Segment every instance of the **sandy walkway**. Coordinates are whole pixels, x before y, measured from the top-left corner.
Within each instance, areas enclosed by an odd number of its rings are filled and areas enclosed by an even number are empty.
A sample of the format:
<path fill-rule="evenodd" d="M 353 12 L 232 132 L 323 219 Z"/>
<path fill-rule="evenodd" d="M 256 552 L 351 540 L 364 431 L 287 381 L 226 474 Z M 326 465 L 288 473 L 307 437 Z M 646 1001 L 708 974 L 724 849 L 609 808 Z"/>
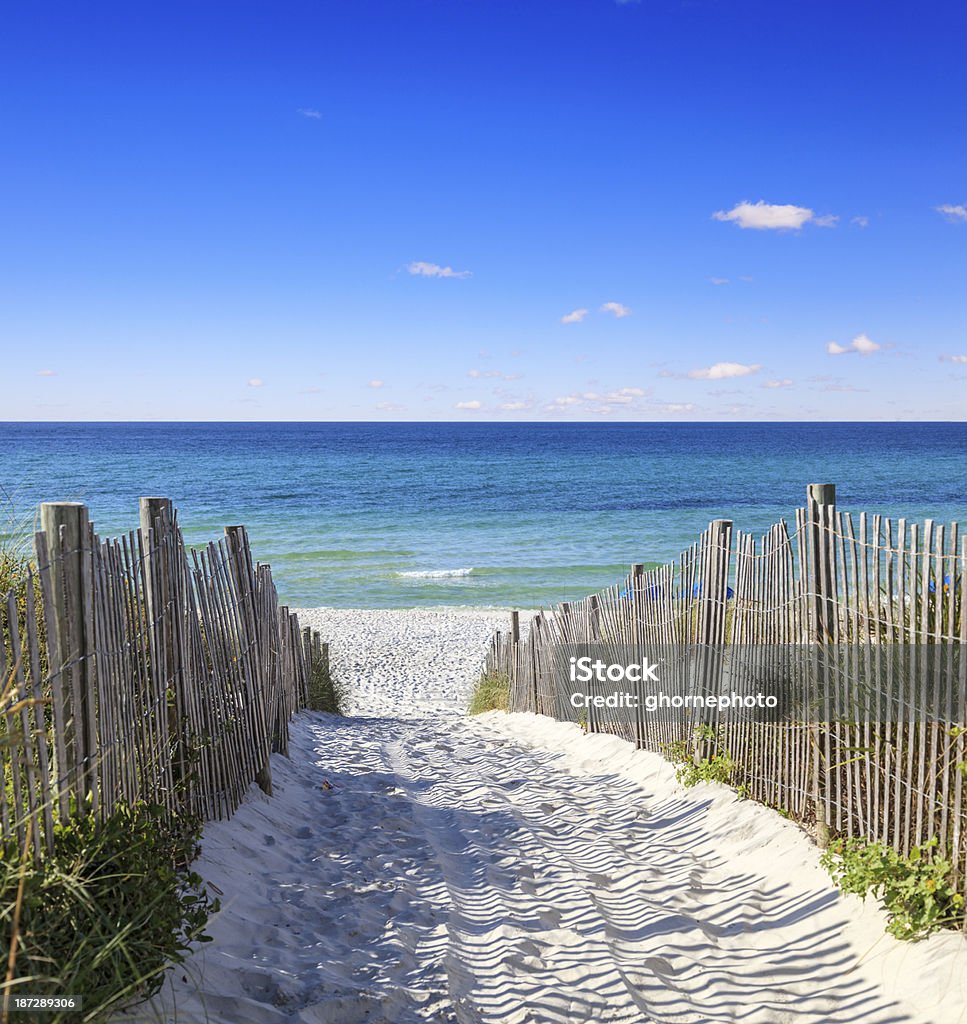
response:
<path fill-rule="evenodd" d="M 198 870 L 223 892 L 224 909 L 209 929 L 214 937 L 134 1019 L 226 1022 L 512 1022 L 543 1024 L 610 1022 L 813 1024 L 967 1021 L 965 943 L 952 933 L 912 947 L 883 936 L 880 912 L 837 895 L 816 865 L 816 851 L 795 826 L 717 786 L 681 791 L 664 761 L 606 737 L 585 737 L 576 729 L 528 716 L 491 716 L 471 722 L 455 712 L 490 622 L 480 613 L 464 616 L 449 660 L 426 613 L 412 613 L 393 636 L 376 637 L 375 618 L 363 628 L 338 614 L 327 620 L 332 636 L 344 631 L 342 662 L 375 684 L 384 676 L 386 698 L 368 697 L 371 717 L 302 716 L 293 728 L 292 759 L 274 758 L 276 796 L 270 801 L 256 791 L 230 822 L 208 825 Z M 401 701 L 413 708 L 431 676 L 433 695 L 423 714 L 399 714 Z M 369 629 L 369 663 L 354 641 Z M 434 662 L 421 668 L 411 660 L 419 648 Z"/>

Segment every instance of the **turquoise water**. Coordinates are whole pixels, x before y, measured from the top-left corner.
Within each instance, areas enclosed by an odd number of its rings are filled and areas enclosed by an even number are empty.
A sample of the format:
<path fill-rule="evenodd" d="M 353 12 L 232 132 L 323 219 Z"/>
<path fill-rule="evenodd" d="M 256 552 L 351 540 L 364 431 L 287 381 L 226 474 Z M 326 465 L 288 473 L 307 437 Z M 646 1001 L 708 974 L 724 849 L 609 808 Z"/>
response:
<path fill-rule="evenodd" d="M 967 424 L 857 423 L 831 424 L 327 424 L 0 424 L 1 484 L 17 509 L 30 509 L 43 500 L 83 500 L 105 536 L 136 527 L 139 495 L 167 495 L 175 501 L 188 542 L 205 542 L 233 522 L 247 524 L 257 559 L 271 563 L 283 599 L 295 606 L 392 607 L 449 604 L 528 607 L 576 598 L 614 582 L 635 562 L 655 563 L 675 556 L 715 517 L 731 518 L 740 529 L 763 530 L 802 503 L 807 482 L 835 482 L 840 508 L 967 523 Z"/>

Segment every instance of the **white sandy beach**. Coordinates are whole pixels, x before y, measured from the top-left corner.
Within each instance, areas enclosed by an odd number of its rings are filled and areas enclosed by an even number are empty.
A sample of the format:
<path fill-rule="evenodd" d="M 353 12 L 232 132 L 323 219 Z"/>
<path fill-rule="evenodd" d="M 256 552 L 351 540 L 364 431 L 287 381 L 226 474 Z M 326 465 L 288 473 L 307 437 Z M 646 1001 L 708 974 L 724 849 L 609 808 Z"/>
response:
<path fill-rule="evenodd" d="M 208 824 L 196 868 L 222 895 L 222 909 L 208 928 L 214 939 L 169 977 L 157 998 L 118 1020 L 224 1024 L 415 1022 L 582 1024 L 586 1021 L 775 1024 L 948 1024 L 967 1021 L 967 941 L 950 932 L 917 944 L 899 943 L 884 933 L 885 915 L 874 906 L 839 894 L 818 865 L 819 851 L 795 825 L 715 784 L 681 789 L 668 762 L 613 738 L 584 735 L 578 728 L 529 715 L 490 714 L 470 721 L 461 713 L 494 627 L 507 625 L 507 612 L 477 610 L 358 612 L 315 609 L 299 615 L 332 641 L 333 669 L 352 686 L 352 714 L 344 719 L 310 712 L 292 724 L 291 759 L 273 756 L 274 797 L 254 789 L 231 821 Z"/>

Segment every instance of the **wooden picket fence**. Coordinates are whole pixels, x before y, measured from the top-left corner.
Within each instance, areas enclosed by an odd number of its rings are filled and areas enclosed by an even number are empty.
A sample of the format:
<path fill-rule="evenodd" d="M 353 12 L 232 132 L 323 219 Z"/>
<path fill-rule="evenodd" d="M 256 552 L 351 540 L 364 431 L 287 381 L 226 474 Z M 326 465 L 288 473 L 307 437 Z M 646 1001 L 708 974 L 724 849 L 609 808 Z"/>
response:
<path fill-rule="evenodd" d="M 659 645 L 703 651 L 727 650 L 733 645 L 798 652 L 840 652 L 826 681 L 829 713 L 770 722 L 700 712 L 687 721 L 682 714 L 619 714 L 590 708 L 585 725 L 589 730 L 612 732 L 655 752 L 684 751 L 696 761 L 717 751 L 733 759 L 732 784 L 814 829 L 821 842 L 834 833 L 885 842 L 904 854 L 935 835 L 957 878 L 967 877 L 967 811 L 964 799 L 967 711 L 967 619 L 963 598 L 967 582 L 967 540 L 956 524 L 916 523 L 836 510 L 834 485 L 811 485 L 792 527 L 783 519 L 760 538 L 734 530 L 731 521 L 717 520 L 675 562 L 648 569 L 635 564 L 626 580 L 604 591 L 534 616 L 523 640 L 518 614 L 492 641 L 486 670 L 510 677 L 510 710 L 557 714 L 555 658 L 567 644 Z M 868 714 L 843 714 L 853 679 L 876 680 L 879 704 Z M 900 648 L 909 649 L 915 667 L 894 656 Z"/>
<path fill-rule="evenodd" d="M 105 819 L 120 802 L 146 802 L 212 819 L 230 816 L 253 781 L 271 793 L 270 752 L 287 753 L 289 719 L 306 704 L 311 667 L 320 650 L 319 636 L 301 628 L 296 615 L 280 604 L 269 566 L 254 564 L 244 526 L 227 527 L 223 538 L 199 550 L 188 550 L 169 499 L 142 498 L 139 530 L 105 540 L 94 531 L 84 504 L 52 503 L 41 505 L 41 531 L 35 535 L 36 568 L 19 609 L 15 593 L 3 595 L 0 610 L 0 838 L 30 845 L 38 858 L 52 847 L 55 825 L 73 813 L 90 813 Z"/>

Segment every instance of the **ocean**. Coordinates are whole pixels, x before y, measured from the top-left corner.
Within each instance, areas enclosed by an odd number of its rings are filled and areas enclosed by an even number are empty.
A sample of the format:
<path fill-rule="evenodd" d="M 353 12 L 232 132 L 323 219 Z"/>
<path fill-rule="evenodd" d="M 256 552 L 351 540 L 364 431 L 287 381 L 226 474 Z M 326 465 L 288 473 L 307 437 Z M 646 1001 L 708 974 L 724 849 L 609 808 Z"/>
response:
<path fill-rule="evenodd" d="M 967 423 L 685 423 L 681 424 L 297 423 L 1 423 L 0 520 L 28 512 L 43 500 L 84 500 L 103 536 L 136 528 L 139 495 L 172 497 L 189 544 L 220 536 L 223 525 L 246 524 L 257 560 L 270 563 L 283 600 L 293 606 L 390 607 L 457 605 L 534 607 L 576 598 L 616 582 L 634 561 L 653 564 L 675 557 L 714 518 L 731 518 L 741 530 L 764 531 L 781 516 L 791 518 L 810 482 L 835 482 L 839 508 L 967 524 Z"/>

